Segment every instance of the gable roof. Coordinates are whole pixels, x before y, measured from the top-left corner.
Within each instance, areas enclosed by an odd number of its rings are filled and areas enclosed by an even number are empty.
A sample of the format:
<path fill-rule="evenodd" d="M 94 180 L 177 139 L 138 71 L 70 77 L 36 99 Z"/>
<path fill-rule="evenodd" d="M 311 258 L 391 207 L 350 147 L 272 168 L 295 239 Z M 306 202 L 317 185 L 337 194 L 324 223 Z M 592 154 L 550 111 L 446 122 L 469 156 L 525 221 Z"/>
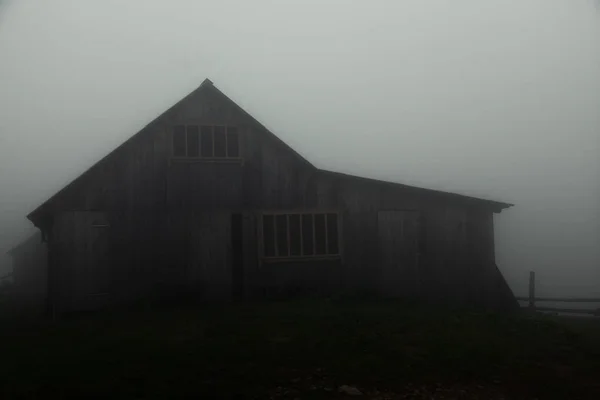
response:
<path fill-rule="evenodd" d="M 132 136 L 89 168 L 27 215 L 28 219 L 38 226 L 41 218 L 48 209 L 51 204 L 62 194 L 82 180 L 94 170 L 109 160 L 110 156 L 120 149 L 124 147 L 159 122 L 165 116 L 169 114 L 193 96 L 202 91 L 206 90 L 210 90 L 225 101 L 229 103 L 252 123 L 272 138 L 277 144 L 290 153 L 301 163 L 308 167 L 325 174 L 333 174 L 365 180 L 380 184 L 395 185 L 406 189 L 424 191 L 434 194 L 440 194 L 463 200 L 478 202 L 482 204 L 486 204 L 499 211 L 512 206 L 511 204 L 476 198 L 453 193 L 445 192 L 405 185 L 398 183 L 377 180 L 332 172 L 318 169 L 278 137 L 261 123 L 243 109 L 236 103 L 217 88 L 213 84 L 211 80 L 207 78 L 195 89 L 158 116 Z"/>
<path fill-rule="evenodd" d="M 267 128 L 222 92 L 214 86 L 211 80 L 206 78 L 199 86 L 158 116 L 132 136 L 112 151 L 86 170 L 80 175 L 64 187 L 27 215 L 27 218 L 37 226 L 37 222 L 39 218 L 49 206 L 53 202 L 62 194 L 82 180 L 94 170 L 103 164 L 109 159 L 111 155 L 131 142 L 137 137 L 141 135 L 160 121 L 164 117 L 169 114 L 193 96 L 204 90 L 211 90 L 227 102 L 233 105 L 236 110 L 249 119 L 250 122 L 262 130 L 273 139 L 278 145 L 283 147 L 302 163 L 311 168 L 315 168 L 312 164 L 279 138 Z"/>
<path fill-rule="evenodd" d="M 207 79 L 203 82 L 208 82 L 213 90 L 226 101 L 232 104 L 236 110 L 240 112 L 243 116 L 247 117 L 250 121 L 258 127 L 263 130 L 276 141 L 279 145 L 284 147 L 287 151 L 294 155 L 298 160 L 307 166 L 311 168 L 315 168 L 316 167 L 312 164 L 277 136 L 242 108 L 235 102 L 214 86 L 210 80 Z"/>

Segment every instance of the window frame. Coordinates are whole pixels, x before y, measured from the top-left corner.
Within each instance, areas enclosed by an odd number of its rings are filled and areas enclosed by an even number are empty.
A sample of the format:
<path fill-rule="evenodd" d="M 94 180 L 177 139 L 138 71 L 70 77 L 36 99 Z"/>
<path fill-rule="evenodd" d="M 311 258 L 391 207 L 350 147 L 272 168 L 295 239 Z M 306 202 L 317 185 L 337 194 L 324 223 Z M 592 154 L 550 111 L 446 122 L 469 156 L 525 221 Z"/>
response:
<path fill-rule="evenodd" d="M 240 126 L 233 124 L 192 123 L 180 123 L 175 124 L 171 127 L 169 136 L 170 142 L 170 159 L 180 162 L 243 162 L 241 154 Z M 188 126 L 194 126 L 198 128 L 198 156 L 188 156 Z M 212 156 L 202 156 L 202 127 L 211 127 L 212 147 Z M 215 127 L 220 127 L 224 128 L 224 145 L 225 157 L 215 157 Z M 174 143 L 175 137 L 175 128 L 183 125 L 184 131 L 185 155 L 175 155 L 175 147 Z M 229 156 L 229 144 L 230 128 L 234 128 L 237 136 L 237 156 Z"/>
<path fill-rule="evenodd" d="M 343 227 L 342 220 L 343 212 L 337 209 L 327 209 L 325 210 L 289 210 L 265 211 L 258 213 L 258 222 L 257 226 L 259 259 L 264 263 L 305 261 L 330 260 L 343 260 Z M 302 220 L 304 215 L 312 215 L 313 239 L 313 254 L 304 254 L 303 238 L 302 231 Z M 278 255 L 277 230 L 276 216 L 286 215 L 287 239 L 287 255 Z M 290 228 L 290 215 L 298 215 L 300 223 L 300 255 L 291 255 Z M 274 227 L 274 245 L 275 256 L 267 256 L 265 252 L 264 221 L 264 216 L 272 216 Z M 325 254 L 316 254 L 315 215 L 325 215 Z M 337 253 L 329 253 L 329 244 L 328 223 L 327 214 L 335 214 L 337 219 Z"/>

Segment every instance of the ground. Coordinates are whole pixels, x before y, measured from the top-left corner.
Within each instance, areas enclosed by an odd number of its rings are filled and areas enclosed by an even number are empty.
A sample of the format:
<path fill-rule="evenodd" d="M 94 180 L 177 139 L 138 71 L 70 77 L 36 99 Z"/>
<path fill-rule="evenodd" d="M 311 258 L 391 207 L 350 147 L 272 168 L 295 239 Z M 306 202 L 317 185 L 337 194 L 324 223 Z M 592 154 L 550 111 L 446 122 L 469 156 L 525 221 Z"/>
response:
<path fill-rule="evenodd" d="M 55 322 L 5 323 L 0 330 L 0 399 L 31 398 L 102 397 L 134 399 L 195 397 L 208 398 L 307 399 L 352 397 L 339 391 L 340 386 L 346 385 L 362 392 L 359 398 L 380 399 L 493 399 L 600 398 L 600 323 L 596 320 L 559 320 L 539 316 L 507 315 L 435 308 L 395 302 L 343 300 L 303 300 L 297 301 L 168 308 L 149 307 L 76 316 Z"/>

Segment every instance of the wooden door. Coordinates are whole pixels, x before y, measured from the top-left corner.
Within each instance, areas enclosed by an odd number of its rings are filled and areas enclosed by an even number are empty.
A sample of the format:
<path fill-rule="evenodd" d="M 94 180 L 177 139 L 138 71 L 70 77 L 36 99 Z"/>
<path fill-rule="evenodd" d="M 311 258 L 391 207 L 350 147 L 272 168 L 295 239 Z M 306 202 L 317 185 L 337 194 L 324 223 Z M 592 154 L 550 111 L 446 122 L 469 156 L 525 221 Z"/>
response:
<path fill-rule="evenodd" d="M 96 302 L 104 300 L 112 289 L 111 285 L 113 280 L 110 247 L 110 227 L 106 213 L 94 211 L 69 211 L 56 215 L 54 222 L 50 245 L 51 251 L 49 266 L 49 289 L 51 306 L 58 311 L 69 309 L 73 310 L 93 307 Z M 102 300 L 97 300 L 100 293 Z"/>
<path fill-rule="evenodd" d="M 84 237 L 81 239 L 87 242 L 86 250 L 87 264 L 88 294 L 106 294 L 111 292 L 112 288 L 112 268 L 110 260 L 109 242 L 110 226 L 107 214 L 102 212 L 90 212 L 85 213 L 86 227 Z"/>
<path fill-rule="evenodd" d="M 191 219 L 190 232 L 191 236 L 190 249 L 188 279 L 199 283 L 204 289 L 204 296 L 209 299 L 227 299 L 232 297 L 232 274 L 231 270 L 232 254 L 232 239 L 231 232 L 232 222 L 231 213 L 226 211 L 194 213 Z"/>
<path fill-rule="evenodd" d="M 232 275 L 232 294 L 234 299 L 242 299 L 244 292 L 244 260 L 243 229 L 243 217 L 241 213 L 235 213 L 231 215 L 231 229 Z"/>
<path fill-rule="evenodd" d="M 380 274 L 381 282 L 380 287 L 385 295 L 402 297 L 415 295 L 418 291 L 418 268 L 419 212 L 415 211 L 394 210 L 378 211 L 378 234 Z"/>

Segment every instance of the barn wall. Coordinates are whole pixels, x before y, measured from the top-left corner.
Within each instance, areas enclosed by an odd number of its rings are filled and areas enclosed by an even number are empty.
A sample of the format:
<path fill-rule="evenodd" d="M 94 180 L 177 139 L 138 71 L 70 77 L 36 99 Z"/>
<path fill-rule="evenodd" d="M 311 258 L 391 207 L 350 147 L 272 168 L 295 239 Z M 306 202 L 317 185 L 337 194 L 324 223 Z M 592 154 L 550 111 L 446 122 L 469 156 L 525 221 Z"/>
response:
<path fill-rule="evenodd" d="M 49 278 L 52 282 L 52 289 L 50 293 L 50 302 L 55 311 L 93 309 L 107 305 L 114 301 L 113 282 L 118 277 L 116 266 L 112 261 L 110 231 L 108 225 L 109 221 L 106 214 L 102 212 L 86 211 L 67 211 L 55 215 L 53 229 L 49 236 Z"/>
<path fill-rule="evenodd" d="M 255 287 L 258 289 L 255 293 L 259 295 L 276 295 L 280 293 L 291 294 L 319 294 L 334 293 L 340 291 L 343 287 L 344 271 L 343 266 L 340 260 L 317 260 L 315 261 L 307 261 L 268 263 L 263 263 L 257 271 L 255 278 L 260 284 Z"/>
<path fill-rule="evenodd" d="M 150 290 L 158 284 L 186 284 L 200 288 L 210 298 L 225 298 L 231 293 L 230 217 L 232 213 L 243 213 L 245 279 L 249 292 L 265 287 L 321 283 L 326 287 L 377 289 L 380 279 L 377 211 L 389 209 L 419 210 L 426 222 L 424 250 L 420 257 L 419 287 L 422 295 L 428 297 L 445 296 L 464 297 L 466 293 L 478 293 L 474 297 L 483 298 L 481 282 L 497 282 L 498 271 L 488 265 L 493 263 L 493 230 L 490 211 L 477 210 L 462 203 L 414 190 L 405 190 L 396 186 L 320 172 L 305 163 L 211 88 L 197 93 L 117 150 L 58 197 L 53 212 L 57 215 L 66 210 L 98 210 L 106 213 L 110 221 L 110 238 L 115 292 L 132 295 Z M 343 260 L 323 263 L 262 263 L 258 248 L 256 210 L 300 210 L 304 209 L 333 209 L 341 211 Z M 172 159 L 172 130 L 177 124 L 232 124 L 238 127 L 241 161 L 209 162 Z M 54 259 L 63 269 L 76 268 L 78 252 L 68 250 L 65 228 L 55 228 L 58 241 L 52 242 Z"/>
<path fill-rule="evenodd" d="M 325 208 L 337 208 L 343 210 L 344 281 L 346 287 L 380 289 L 378 279 L 380 275 L 377 212 L 381 210 L 418 210 L 426 227 L 419 238 L 422 243 L 419 248 L 419 271 L 411 285 L 419 288 L 420 296 L 430 299 L 440 298 L 444 299 L 451 298 L 461 302 L 494 303 L 498 301 L 512 303 L 514 297 L 494 263 L 493 212 L 470 204 L 430 195 L 426 192 L 410 191 L 394 186 L 342 175 L 324 173 L 317 178 L 313 185 L 317 206 Z"/>
<path fill-rule="evenodd" d="M 308 178 L 313 171 L 268 134 L 233 106 L 209 89 L 195 94 L 177 109 L 166 115 L 158 122 L 150 126 L 88 172 L 84 179 L 78 181 L 59 196 L 53 210 L 59 212 L 66 210 L 104 210 L 116 215 L 125 215 L 159 210 L 168 211 L 220 209 L 238 210 L 247 209 L 300 207 L 305 203 Z M 226 161 L 218 162 L 178 160 L 171 159 L 172 149 L 171 133 L 174 125 L 195 124 L 217 124 L 238 126 L 242 161 Z"/>
<path fill-rule="evenodd" d="M 47 268 L 47 247 L 45 243 L 42 243 L 41 236 L 39 233 L 29 238 L 16 249 L 11 252 L 13 267 L 14 291 L 19 309 L 28 312 L 41 312 L 45 309 L 48 283 Z"/>
<path fill-rule="evenodd" d="M 53 255 L 58 273 L 68 275 L 60 291 L 72 291 L 72 297 L 78 297 L 76 286 L 69 283 L 71 279 L 77 280 L 77 264 L 83 263 L 74 237 L 67 237 L 68 230 L 77 231 L 76 222 L 67 222 L 65 211 L 104 211 L 110 221 L 111 262 L 114 268 L 113 290 L 116 296 L 125 296 L 147 291 L 159 285 L 197 285 L 208 297 L 221 298 L 232 291 L 229 260 L 226 256 L 230 250 L 230 217 L 232 212 L 261 209 L 304 208 L 311 170 L 291 153 L 283 150 L 283 146 L 232 105 L 211 90 L 198 92 L 186 102 L 119 148 L 63 192 L 53 204 L 55 238 Z M 172 159 L 172 128 L 177 124 L 235 124 L 238 128 L 242 161 L 209 162 Z M 258 257 L 255 251 L 248 259 L 248 270 L 258 267 Z M 246 244 L 256 240 L 254 231 L 245 230 Z M 63 298 L 64 304 L 71 304 L 76 300 Z"/>
<path fill-rule="evenodd" d="M 410 287 L 418 287 L 421 296 L 429 298 L 453 298 L 466 302 L 473 296 L 470 292 L 485 291 L 487 275 L 483 272 L 485 267 L 493 267 L 493 226 L 488 225 L 492 215 L 491 211 L 474 208 L 463 204 L 395 188 L 370 181 L 322 174 L 306 176 L 307 182 L 304 196 L 294 204 L 283 202 L 265 209 L 291 209 L 297 208 L 341 210 L 343 261 L 340 272 L 331 273 L 332 268 L 316 268 L 314 272 L 309 266 L 287 262 L 261 264 L 259 256 L 245 258 L 249 263 L 248 268 L 253 271 L 255 286 L 270 285 L 275 282 L 293 285 L 298 269 L 309 282 L 315 272 L 323 281 L 332 282 L 331 276 L 336 276 L 335 282 L 338 288 L 353 289 L 379 290 L 381 282 L 380 247 L 378 240 L 378 210 L 416 210 L 423 216 L 426 227 L 422 236 L 425 243 L 420 247 L 418 274 L 414 274 Z M 487 269 L 489 276 L 498 276 L 497 272 Z"/>
<path fill-rule="evenodd" d="M 206 298 L 215 299 L 229 299 L 232 293 L 231 254 L 231 214 L 227 212 L 204 212 L 202 213 L 194 213 L 191 219 L 190 233 L 187 262 L 188 271 L 185 275 L 185 281 L 198 287 Z"/>

